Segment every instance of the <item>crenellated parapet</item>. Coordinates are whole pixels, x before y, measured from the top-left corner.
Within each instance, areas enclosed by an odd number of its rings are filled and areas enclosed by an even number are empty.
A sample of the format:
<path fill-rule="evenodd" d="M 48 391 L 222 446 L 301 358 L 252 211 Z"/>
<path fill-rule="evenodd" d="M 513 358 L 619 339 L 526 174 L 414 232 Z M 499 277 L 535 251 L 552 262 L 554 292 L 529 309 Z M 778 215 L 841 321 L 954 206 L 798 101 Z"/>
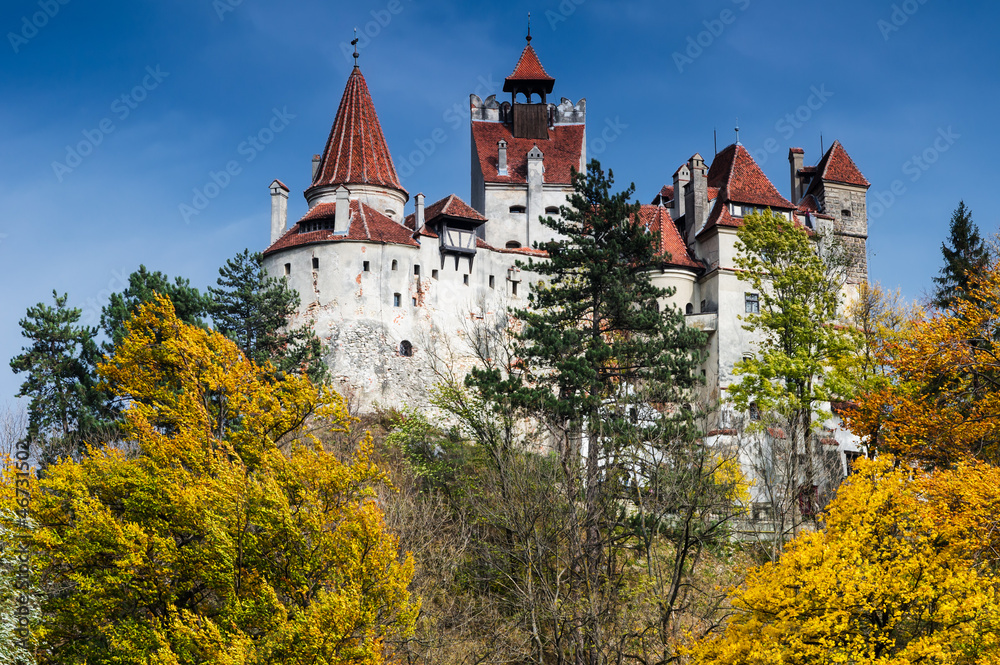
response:
<path fill-rule="evenodd" d="M 509 123 L 511 107 L 511 103 L 507 101 L 500 102 L 496 99 L 496 95 L 491 95 L 484 100 L 475 94 L 470 94 L 470 111 L 472 121 L 498 122 Z M 586 98 L 582 99 L 575 104 L 568 98 L 563 97 L 559 104 L 547 103 L 549 126 L 564 124 L 586 124 Z"/>

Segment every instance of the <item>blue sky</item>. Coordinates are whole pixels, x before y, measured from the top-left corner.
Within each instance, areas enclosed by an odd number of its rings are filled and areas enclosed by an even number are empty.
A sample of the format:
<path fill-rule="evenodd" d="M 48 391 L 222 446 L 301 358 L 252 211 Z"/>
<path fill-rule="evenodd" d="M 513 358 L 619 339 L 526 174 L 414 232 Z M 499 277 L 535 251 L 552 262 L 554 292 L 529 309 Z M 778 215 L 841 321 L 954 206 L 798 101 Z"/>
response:
<path fill-rule="evenodd" d="M 215 282 L 218 266 L 244 248 L 264 249 L 269 235 L 269 182 L 280 177 L 291 189 L 289 217 L 303 215 L 312 154 L 321 152 L 352 65 L 348 42 L 359 27 L 362 67 L 405 188 L 432 201 L 451 193 L 470 198 L 468 95 L 498 93 L 524 46 L 526 14 L 532 12 L 533 45 L 556 83 L 554 97 L 587 98 L 589 152 L 614 170 L 620 186 L 635 181 L 638 198 L 647 203 L 690 154 L 713 155 L 713 130 L 718 130 L 720 148 L 732 142 L 737 117 L 741 139 L 782 193 L 789 196 L 788 147 L 804 146 L 807 165 L 819 160 L 821 133 L 826 146 L 839 138 L 869 181 L 870 274 L 913 299 L 926 293 L 941 264 L 940 248 L 952 210 L 964 198 L 985 236 L 998 230 L 991 200 L 997 150 L 999 5 L 986 2 L 945 3 L 941 0 L 804 2 L 717 0 L 696 3 L 578 0 L 490 3 L 454 3 L 402 0 L 279 3 L 265 0 L 194 0 L 152 1 L 6 0 L 0 9 L 0 258 L 7 287 L 0 294 L 0 403 L 15 393 L 20 382 L 6 364 L 22 347 L 17 321 L 28 306 L 62 292 L 96 325 L 100 307 L 140 263 L 204 287 Z M 208 194 L 196 216 L 181 213 L 200 193 Z M 235 175 L 220 175 L 232 161 Z"/>

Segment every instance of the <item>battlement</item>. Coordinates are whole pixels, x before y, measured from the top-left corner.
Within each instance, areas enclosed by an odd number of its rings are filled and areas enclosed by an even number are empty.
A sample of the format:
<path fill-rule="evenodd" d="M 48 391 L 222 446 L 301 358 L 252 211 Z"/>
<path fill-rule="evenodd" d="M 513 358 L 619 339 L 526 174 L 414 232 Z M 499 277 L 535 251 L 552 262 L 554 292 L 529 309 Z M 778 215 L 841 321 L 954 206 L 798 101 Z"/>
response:
<path fill-rule="evenodd" d="M 511 116 L 511 103 L 507 101 L 498 102 L 494 94 L 483 100 L 478 95 L 470 94 L 470 109 L 472 121 L 499 122 L 509 123 Z M 586 116 L 586 98 L 574 104 L 570 99 L 563 97 L 559 104 L 547 103 L 547 109 L 550 126 L 565 124 L 585 124 Z"/>

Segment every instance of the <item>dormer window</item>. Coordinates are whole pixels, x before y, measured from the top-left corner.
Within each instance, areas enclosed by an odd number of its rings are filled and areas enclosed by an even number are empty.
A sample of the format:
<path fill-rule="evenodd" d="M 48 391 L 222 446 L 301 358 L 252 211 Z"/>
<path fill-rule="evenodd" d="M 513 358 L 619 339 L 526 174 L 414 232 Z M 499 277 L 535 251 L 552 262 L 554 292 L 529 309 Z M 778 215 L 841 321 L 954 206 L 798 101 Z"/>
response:
<path fill-rule="evenodd" d="M 512 214 L 526 214 L 526 207 L 522 205 L 513 205 L 515 206 L 510 206 L 509 211 Z"/>

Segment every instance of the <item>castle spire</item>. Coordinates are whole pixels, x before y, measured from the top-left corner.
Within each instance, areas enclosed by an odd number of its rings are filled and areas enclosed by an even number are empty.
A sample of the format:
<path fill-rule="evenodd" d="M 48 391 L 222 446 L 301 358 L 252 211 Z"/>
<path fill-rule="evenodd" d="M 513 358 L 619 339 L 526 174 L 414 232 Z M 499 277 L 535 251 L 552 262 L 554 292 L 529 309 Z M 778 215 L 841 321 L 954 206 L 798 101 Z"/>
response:
<path fill-rule="evenodd" d="M 397 190 L 407 196 L 398 178 L 368 87 L 359 67 L 355 66 L 350 75 L 327 142 L 311 186 L 306 193 L 308 199 L 311 191 L 321 188 L 356 184 L 373 185 Z"/>
<path fill-rule="evenodd" d="M 358 69 L 358 59 L 359 55 L 357 47 L 359 40 L 357 36 L 357 29 L 355 26 L 354 31 L 354 39 L 350 42 L 354 47 L 354 51 L 353 55 L 354 61 L 354 67 Z"/>

